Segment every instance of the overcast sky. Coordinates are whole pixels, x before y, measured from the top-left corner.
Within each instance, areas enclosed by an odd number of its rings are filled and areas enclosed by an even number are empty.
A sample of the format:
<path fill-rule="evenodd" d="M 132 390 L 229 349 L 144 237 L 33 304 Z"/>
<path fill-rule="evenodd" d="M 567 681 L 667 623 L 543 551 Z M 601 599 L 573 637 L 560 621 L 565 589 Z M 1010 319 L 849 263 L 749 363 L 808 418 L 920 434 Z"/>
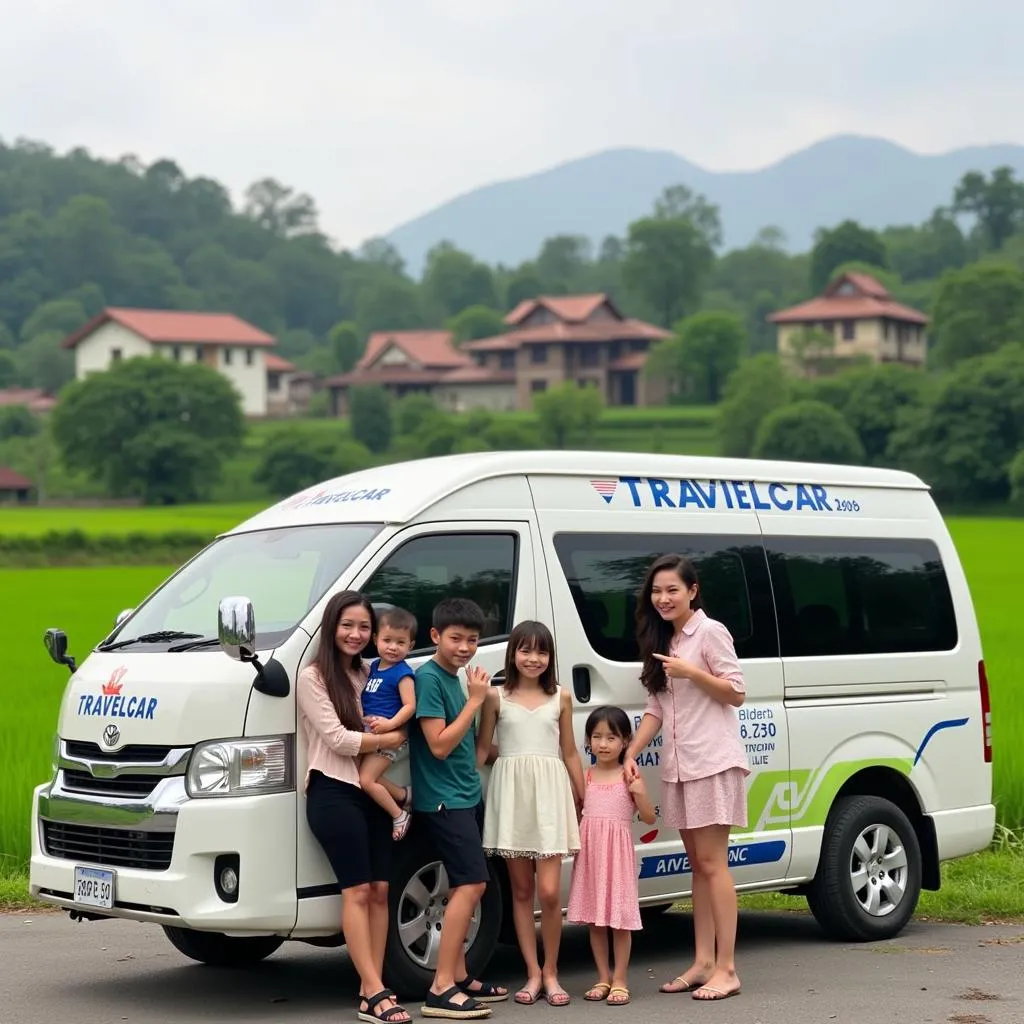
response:
<path fill-rule="evenodd" d="M 859 0 L 562 0 L 0 0 L 0 139 L 28 136 L 65 150 L 79 144 L 102 156 L 172 157 L 189 176 L 215 176 L 238 196 L 249 182 L 267 175 L 315 196 L 326 233 L 350 248 L 474 186 L 531 172 L 609 147 L 670 149 L 712 170 L 757 168 L 830 134 L 853 133 L 884 136 L 921 152 L 939 152 L 966 144 L 1024 141 L 1024 3 L 1009 0 Z"/>

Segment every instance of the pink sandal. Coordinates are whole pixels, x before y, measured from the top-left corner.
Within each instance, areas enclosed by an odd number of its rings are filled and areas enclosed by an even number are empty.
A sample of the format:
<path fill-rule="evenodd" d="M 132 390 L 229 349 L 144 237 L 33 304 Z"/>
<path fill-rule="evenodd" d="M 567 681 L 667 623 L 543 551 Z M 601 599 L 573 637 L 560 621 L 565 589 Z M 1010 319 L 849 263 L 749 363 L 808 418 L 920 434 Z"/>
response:
<path fill-rule="evenodd" d="M 411 824 L 411 813 L 407 810 L 402 810 L 398 817 L 393 819 L 393 828 L 392 837 L 394 841 L 400 841 L 405 838 Z"/>

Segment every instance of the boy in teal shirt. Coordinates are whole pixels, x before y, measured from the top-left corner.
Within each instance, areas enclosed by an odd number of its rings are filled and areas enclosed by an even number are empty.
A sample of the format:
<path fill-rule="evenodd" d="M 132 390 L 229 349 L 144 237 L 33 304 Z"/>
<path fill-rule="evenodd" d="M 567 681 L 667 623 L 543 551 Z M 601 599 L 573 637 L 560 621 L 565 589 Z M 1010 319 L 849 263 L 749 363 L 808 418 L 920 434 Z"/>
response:
<path fill-rule="evenodd" d="M 468 977 L 464 951 L 469 924 L 489 882 L 489 871 L 482 847 L 482 789 L 476 762 L 476 716 L 490 688 L 490 677 L 481 667 L 468 665 L 476 651 L 485 616 L 473 601 L 451 597 L 439 603 L 433 611 L 431 638 L 438 648 L 433 658 L 419 667 L 415 677 L 416 723 L 409 733 L 413 807 L 447 870 L 450 892 L 443 920 L 436 973 L 423 1007 L 424 1016 L 452 1019 L 475 1019 L 490 1016 L 489 1003 L 507 1000 L 507 989 Z M 457 672 L 466 667 L 468 696 L 463 693 Z"/>

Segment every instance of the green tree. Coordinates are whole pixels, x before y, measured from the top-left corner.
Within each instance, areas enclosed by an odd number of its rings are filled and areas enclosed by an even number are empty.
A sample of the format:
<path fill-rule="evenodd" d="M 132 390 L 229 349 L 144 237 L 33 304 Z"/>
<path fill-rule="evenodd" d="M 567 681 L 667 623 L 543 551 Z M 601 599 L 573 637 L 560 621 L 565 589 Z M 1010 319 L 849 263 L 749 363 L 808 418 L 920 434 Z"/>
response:
<path fill-rule="evenodd" d="M 510 309 L 518 305 L 521 301 L 538 297 L 544 292 L 544 284 L 535 266 L 529 263 L 523 265 L 514 272 L 507 282 L 505 305 Z"/>
<path fill-rule="evenodd" d="M 384 388 L 377 386 L 352 387 L 349 391 L 349 415 L 353 437 L 373 453 L 382 453 L 387 450 L 391 442 L 393 431 L 393 417 L 391 396 Z"/>
<path fill-rule="evenodd" d="M 727 381 L 722 402 L 718 408 L 718 430 L 721 443 L 722 454 L 731 457 L 748 457 L 753 449 L 758 430 L 765 417 L 778 408 L 787 404 L 793 389 L 793 383 L 776 354 L 765 353 L 742 360 Z"/>
<path fill-rule="evenodd" d="M 442 242 L 432 248 L 427 254 L 423 282 L 423 287 L 427 297 L 447 316 L 452 316 L 471 307 L 494 307 L 498 306 L 492 270 L 448 242 Z"/>
<path fill-rule="evenodd" d="M 928 221 L 919 226 L 897 226 L 886 228 L 882 233 L 892 270 L 903 280 L 909 282 L 937 278 L 947 270 L 962 267 L 971 256 L 970 247 L 955 218 L 947 210 L 937 209 Z"/>
<path fill-rule="evenodd" d="M 722 233 L 719 207 L 708 202 L 703 195 L 695 193 L 685 185 L 678 184 L 664 189 L 654 204 L 653 215 L 658 220 L 688 220 L 701 232 L 709 245 L 715 250 L 722 245 Z"/>
<path fill-rule="evenodd" d="M 273 233 L 284 237 L 302 234 L 309 234 L 317 231 L 317 210 L 314 200 L 305 193 L 299 193 L 271 178 L 264 178 L 250 185 L 245 194 L 244 214 L 260 226 Z"/>
<path fill-rule="evenodd" d="M 585 443 L 590 442 L 604 408 L 604 401 L 599 391 L 593 386 L 581 387 L 574 382 L 568 381 L 535 395 L 533 401 L 533 407 L 538 417 L 540 436 L 546 446 L 561 449 L 579 441 Z"/>
<path fill-rule="evenodd" d="M 506 327 L 502 315 L 493 309 L 482 305 L 475 305 L 464 309 L 447 321 L 447 328 L 452 331 L 455 345 L 459 345 L 467 341 L 495 336 L 504 332 Z"/>
<path fill-rule="evenodd" d="M 853 220 L 847 220 L 831 229 L 820 229 L 817 233 L 810 260 L 810 285 L 815 294 L 821 293 L 835 275 L 836 268 L 853 261 L 859 261 L 881 269 L 887 269 L 889 265 L 885 243 L 878 233 L 864 227 Z"/>
<path fill-rule="evenodd" d="M 405 279 L 379 274 L 376 279 L 358 294 L 356 301 L 356 320 L 363 331 L 413 329 L 425 326 L 426 320 L 422 309 L 419 290 L 414 283 Z"/>
<path fill-rule="evenodd" d="M 839 412 L 824 403 L 806 400 L 777 408 L 767 415 L 759 426 L 752 454 L 755 458 L 845 464 L 862 464 L 865 459 L 864 449 L 854 430 Z"/>
<path fill-rule="evenodd" d="M 746 337 L 742 320 L 736 315 L 725 312 L 708 311 L 696 314 L 678 323 L 675 330 L 679 345 L 680 371 L 695 383 L 695 395 L 699 400 L 712 404 L 718 404 L 726 380 L 736 368 L 746 344 Z"/>
<path fill-rule="evenodd" d="M 974 171 L 966 173 L 957 185 L 953 196 L 953 208 L 955 212 L 973 215 L 988 247 L 994 250 L 1000 250 L 1009 237 L 1024 223 L 1024 183 L 1016 181 L 1014 170 L 1008 166 L 1001 166 L 993 171 L 991 177 L 987 179 L 982 173 Z"/>
<path fill-rule="evenodd" d="M 112 497 L 140 496 L 146 503 L 171 504 L 198 500 L 219 477 L 224 458 L 237 451 L 245 431 L 239 396 L 229 381 L 215 370 L 200 364 L 182 364 L 159 357 L 130 359 L 113 365 L 108 371 L 89 376 L 70 385 L 52 414 L 53 434 L 65 464 L 103 481 Z"/>
<path fill-rule="evenodd" d="M 298 425 L 290 425 L 274 431 L 265 441 L 253 479 L 275 496 L 288 496 L 321 481 L 365 468 L 371 464 L 371 455 L 363 445 L 351 440 L 343 440 L 317 432 L 313 434 Z"/>
<path fill-rule="evenodd" d="M 431 425 L 443 413 L 433 398 L 425 394 L 409 394 L 395 402 L 393 408 L 393 419 L 395 431 L 399 436 L 410 437 L 423 434 L 429 431 Z"/>
<path fill-rule="evenodd" d="M 333 359 L 334 365 L 338 373 L 346 373 L 353 369 L 361 356 L 364 349 L 359 333 L 357 325 L 350 321 L 341 321 L 333 326 L 328 334 L 328 343 Z"/>
<path fill-rule="evenodd" d="M 650 217 L 629 224 L 627 240 L 627 253 L 623 266 L 623 279 L 628 287 L 657 310 L 661 324 L 667 327 L 678 320 L 688 309 L 695 310 L 698 305 L 703 284 L 712 265 L 714 256 L 711 246 L 702 231 L 688 219 L 667 219 Z"/>
<path fill-rule="evenodd" d="M 534 265 L 535 270 L 542 284 L 542 293 L 554 295 L 563 294 L 581 290 L 591 258 L 591 241 L 584 236 L 568 235 L 556 235 L 545 239 Z"/>
<path fill-rule="evenodd" d="M 936 365 L 950 367 L 964 359 L 995 351 L 1007 342 L 1024 341 L 1024 272 L 1007 263 L 986 261 L 948 272 L 940 279 L 933 309 L 933 329 L 936 339 L 933 355 Z"/>
<path fill-rule="evenodd" d="M 1009 467 L 1009 478 L 1011 489 L 1011 497 L 1014 502 L 1020 505 L 1024 505 L 1024 448 L 1020 448 Z"/>
<path fill-rule="evenodd" d="M 14 406 L 0 406 L 0 442 L 13 438 L 27 438 L 36 436 L 40 431 L 40 420 L 25 406 L 18 405 Z"/>
<path fill-rule="evenodd" d="M 789 336 L 789 353 L 803 374 L 831 373 L 835 368 L 835 352 L 836 344 L 834 334 L 819 327 L 803 326 L 793 331 Z"/>
<path fill-rule="evenodd" d="M 51 332 L 37 334 L 17 350 L 16 356 L 19 368 L 19 378 L 28 386 L 38 388 L 49 394 L 55 395 L 73 378 L 75 373 L 73 353 L 62 347 L 64 334 Z"/>
<path fill-rule="evenodd" d="M 14 387 L 20 378 L 18 361 L 13 353 L 0 347 L 0 389 Z"/>
<path fill-rule="evenodd" d="M 921 407 L 904 412 L 891 438 L 888 456 L 895 462 L 919 474 L 941 498 L 959 501 L 1004 501 L 1010 493 L 1009 465 L 1024 443 L 1024 344 L 1010 344 L 993 353 L 965 360 L 947 374 Z"/>
<path fill-rule="evenodd" d="M 21 330 L 21 338 L 23 342 L 28 342 L 38 335 L 43 334 L 56 333 L 66 337 L 87 322 L 88 316 L 78 301 L 65 298 L 41 304 L 24 323 Z"/>

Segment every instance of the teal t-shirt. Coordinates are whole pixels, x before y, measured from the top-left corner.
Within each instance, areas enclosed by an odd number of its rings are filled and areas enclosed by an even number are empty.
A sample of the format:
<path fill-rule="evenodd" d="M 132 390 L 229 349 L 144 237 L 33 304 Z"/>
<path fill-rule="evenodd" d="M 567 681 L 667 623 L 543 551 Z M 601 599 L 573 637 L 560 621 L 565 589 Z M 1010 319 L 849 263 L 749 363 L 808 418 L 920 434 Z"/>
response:
<path fill-rule="evenodd" d="M 480 776 L 476 763 L 476 728 L 473 724 L 446 759 L 438 759 L 433 755 L 419 725 L 419 718 L 443 719 L 446 725 L 454 721 L 467 702 L 459 680 L 431 659 L 418 668 L 415 675 L 416 723 L 409 731 L 411 783 L 414 809 L 423 812 L 435 812 L 442 806 L 451 809 L 475 808 L 482 800 Z"/>

